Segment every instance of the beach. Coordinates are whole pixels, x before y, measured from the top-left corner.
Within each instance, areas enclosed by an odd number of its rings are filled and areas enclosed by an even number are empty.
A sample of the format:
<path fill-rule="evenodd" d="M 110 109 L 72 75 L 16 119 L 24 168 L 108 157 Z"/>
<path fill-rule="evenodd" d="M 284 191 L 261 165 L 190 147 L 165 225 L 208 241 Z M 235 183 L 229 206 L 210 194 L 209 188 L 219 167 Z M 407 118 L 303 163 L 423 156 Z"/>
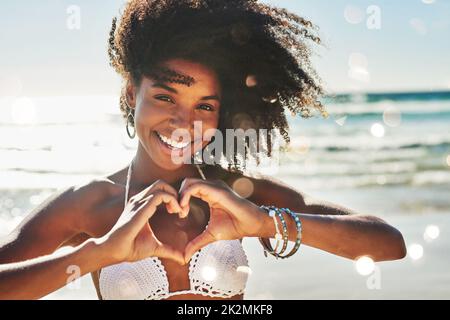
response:
<path fill-rule="evenodd" d="M 244 299 L 270 300 L 275 299 L 301 300 L 318 299 L 450 299 L 450 275 L 448 271 L 449 264 L 450 240 L 448 235 L 450 214 L 432 214 L 430 215 L 418 215 L 413 219 L 403 216 L 392 216 L 388 221 L 397 227 L 403 234 L 408 245 L 415 243 L 422 244 L 424 249 L 423 257 L 417 261 L 408 256 L 400 261 L 377 262 L 380 278 L 379 282 L 371 279 L 376 274 L 361 275 L 356 270 L 354 261 L 340 257 L 309 247 L 305 246 L 292 258 L 284 260 L 277 260 L 270 256 L 266 258 L 262 252 L 262 248 L 255 238 L 244 239 L 243 244 L 247 254 L 251 270 Z M 98 299 L 89 274 L 80 280 L 79 286 L 65 287 L 43 298 L 48 299 Z M 423 238 L 424 228 L 431 223 L 442 226 L 439 238 L 431 242 L 426 242 Z"/>
<path fill-rule="evenodd" d="M 309 119 L 290 118 L 292 147 L 281 156 L 274 177 L 309 195 L 342 205 L 362 214 L 371 214 L 384 219 L 402 232 L 409 252 L 407 257 L 399 261 L 377 262 L 371 273 L 362 275 L 353 261 L 303 245 L 293 258 L 282 260 L 264 257 L 258 239 L 250 238 L 243 241 L 251 269 L 245 299 L 450 299 L 450 233 L 450 134 L 448 128 L 450 117 L 450 99 L 444 95 L 429 96 L 415 95 L 397 97 L 386 95 L 379 101 L 360 96 L 329 104 L 330 117 Z M 126 136 L 123 120 L 118 112 L 117 97 L 33 97 L 18 102 L 13 98 L 0 98 L 0 107 L 4 110 L 0 125 L 0 237 L 8 234 L 34 208 L 59 189 L 79 184 L 125 167 L 132 158 L 136 148 L 136 141 L 130 141 Z M 89 274 L 83 277 L 80 284 L 58 290 L 42 299 L 97 299 Z M 67 107 L 65 112 L 59 111 L 61 104 Z"/>

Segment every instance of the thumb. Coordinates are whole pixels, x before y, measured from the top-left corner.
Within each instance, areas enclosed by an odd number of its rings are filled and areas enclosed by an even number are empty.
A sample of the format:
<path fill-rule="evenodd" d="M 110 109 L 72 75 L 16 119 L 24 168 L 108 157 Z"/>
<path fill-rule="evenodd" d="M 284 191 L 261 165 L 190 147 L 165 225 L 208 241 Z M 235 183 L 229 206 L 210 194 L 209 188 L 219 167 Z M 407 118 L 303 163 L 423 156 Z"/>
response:
<path fill-rule="evenodd" d="M 200 249 L 213 242 L 216 241 L 216 240 L 212 234 L 207 229 L 204 231 L 199 235 L 188 243 L 185 249 L 184 254 L 184 262 L 187 264 L 190 260 L 193 255 Z"/>

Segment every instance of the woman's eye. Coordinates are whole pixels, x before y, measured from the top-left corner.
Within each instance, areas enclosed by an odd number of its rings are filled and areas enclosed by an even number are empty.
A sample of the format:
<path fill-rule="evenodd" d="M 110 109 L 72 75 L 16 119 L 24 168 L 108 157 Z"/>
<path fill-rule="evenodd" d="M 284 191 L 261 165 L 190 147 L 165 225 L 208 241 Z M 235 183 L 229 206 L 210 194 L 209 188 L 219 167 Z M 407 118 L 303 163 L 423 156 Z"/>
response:
<path fill-rule="evenodd" d="M 212 106 L 208 105 L 200 105 L 199 108 L 203 110 L 210 111 L 214 111 L 214 108 Z"/>
<path fill-rule="evenodd" d="M 167 102 L 173 103 L 173 101 L 170 97 L 163 95 L 162 95 L 155 96 L 156 99 Z"/>

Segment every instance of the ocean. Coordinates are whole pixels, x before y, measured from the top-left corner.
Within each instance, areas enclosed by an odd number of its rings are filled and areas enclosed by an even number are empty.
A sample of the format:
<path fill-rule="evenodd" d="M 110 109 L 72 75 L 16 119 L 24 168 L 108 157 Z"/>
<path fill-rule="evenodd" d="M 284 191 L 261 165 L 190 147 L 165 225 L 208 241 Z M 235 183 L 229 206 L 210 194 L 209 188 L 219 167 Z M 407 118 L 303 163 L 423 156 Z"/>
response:
<path fill-rule="evenodd" d="M 325 119 L 320 117 L 307 119 L 289 117 L 291 142 L 289 151 L 281 155 L 274 177 L 310 195 L 346 206 L 358 212 L 376 215 L 389 220 L 407 221 L 408 217 L 427 217 L 446 216 L 450 210 L 450 92 L 412 92 L 406 93 L 351 94 L 328 97 L 325 102 L 329 117 Z M 7 234 L 33 209 L 58 189 L 83 182 L 115 171 L 127 165 L 134 155 L 137 144 L 127 137 L 123 120 L 119 112 L 118 97 L 108 96 L 63 96 L 59 97 L 0 97 L 0 236 Z M 260 297 L 259 291 L 253 288 L 253 297 Z M 66 292 L 59 297 L 75 297 Z"/>
<path fill-rule="evenodd" d="M 341 95 L 326 98 L 325 103 L 329 115 L 327 119 L 316 117 L 307 119 L 289 116 L 291 143 L 288 152 L 282 153 L 275 171 L 271 174 L 304 192 L 321 197 L 331 197 L 352 207 L 370 202 L 367 208 L 378 214 L 401 213 L 407 214 L 448 211 L 450 205 L 450 92 L 414 92 L 408 93 Z M 0 98 L 0 187 L 2 191 L 0 199 L 0 232 L 5 233 L 23 216 L 57 189 L 80 183 L 107 174 L 124 167 L 133 157 L 137 144 L 126 136 L 124 121 L 119 113 L 117 97 L 108 96 L 62 97 Z"/>

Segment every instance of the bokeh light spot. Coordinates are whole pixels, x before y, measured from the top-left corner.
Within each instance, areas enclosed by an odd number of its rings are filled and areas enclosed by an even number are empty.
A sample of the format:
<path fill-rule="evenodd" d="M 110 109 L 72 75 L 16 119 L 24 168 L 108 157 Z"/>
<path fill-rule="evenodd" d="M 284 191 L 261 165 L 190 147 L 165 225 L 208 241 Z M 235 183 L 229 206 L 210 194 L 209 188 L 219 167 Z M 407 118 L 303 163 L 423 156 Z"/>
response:
<path fill-rule="evenodd" d="M 429 242 L 434 240 L 438 238 L 439 237 L 440 231 L 439 227 L 435 225 L 428 225 L 425 229 L 424 235 L 424 239 Z"/>
<path fill-rule="evenodd" d="M 364 18 L 364 14 L 363 10 L 358 7 L 351 5 L 347 5 L 344 10 L 344 17 L 347 22 L 351 24 L 357 24 L 362 22 Z"/>
<path fill-rule="evenodd" d="M 384 136 L 385 134 L 385 130 L 383 125 L 379 123 L 375 123 L 371 126 L 370 130 L 371 134 L 375 137 L 380 138 Z"/>
<path fill-rule="evenodd" d="M 386 125 L 392 127 L 396 127 L 400 125 L 401 123 L 401 113 L 398 109 L 393 106 L 389 106 L 384 110 L 383 115 L 383 120 Z"/>
<path fill-rule="evenodd" d="M 257 80 L 255 75 L 248 75 L 246 78 L 246 86 L 249 87 L 255 87 L 257 84 Z"/>
<path fill-rule="evenodd" d="M 375 265 L 374 260 L 367 256 L 363 256 L 359 258 L 358 258 L 355 264 L 356 269 L 358 273 L 365 276 L 370 274 L 374 271 Z"/>
<path fill-rule="evenodd" d="M 207 281 L 211 281 L 215 279 L 217 275 L 217 273 L 215 269 L 213 267 L 209 266 L 205 266 L 202 270 L 202 272 L 201 273 L 203 278 Z"/>
<path fill-rule="evenodd" d="M 411 244 L 408 249 L 408 251 L 410 258 L 414 260 L 418 260 L 422 258 L 424 253 L 423 246 L 419 244 Z"/>
<path fill-rule="evenodd" d="M 254 190 L 254 186 L 251 180 L 247 178 L 243 177 L 241 178 L 240 178 L 235 181 L 234 182 L 232 186 L 233 190 L 241 196 L 241 197 L 246 198 L 250 197 L 253 194 Z"/>

